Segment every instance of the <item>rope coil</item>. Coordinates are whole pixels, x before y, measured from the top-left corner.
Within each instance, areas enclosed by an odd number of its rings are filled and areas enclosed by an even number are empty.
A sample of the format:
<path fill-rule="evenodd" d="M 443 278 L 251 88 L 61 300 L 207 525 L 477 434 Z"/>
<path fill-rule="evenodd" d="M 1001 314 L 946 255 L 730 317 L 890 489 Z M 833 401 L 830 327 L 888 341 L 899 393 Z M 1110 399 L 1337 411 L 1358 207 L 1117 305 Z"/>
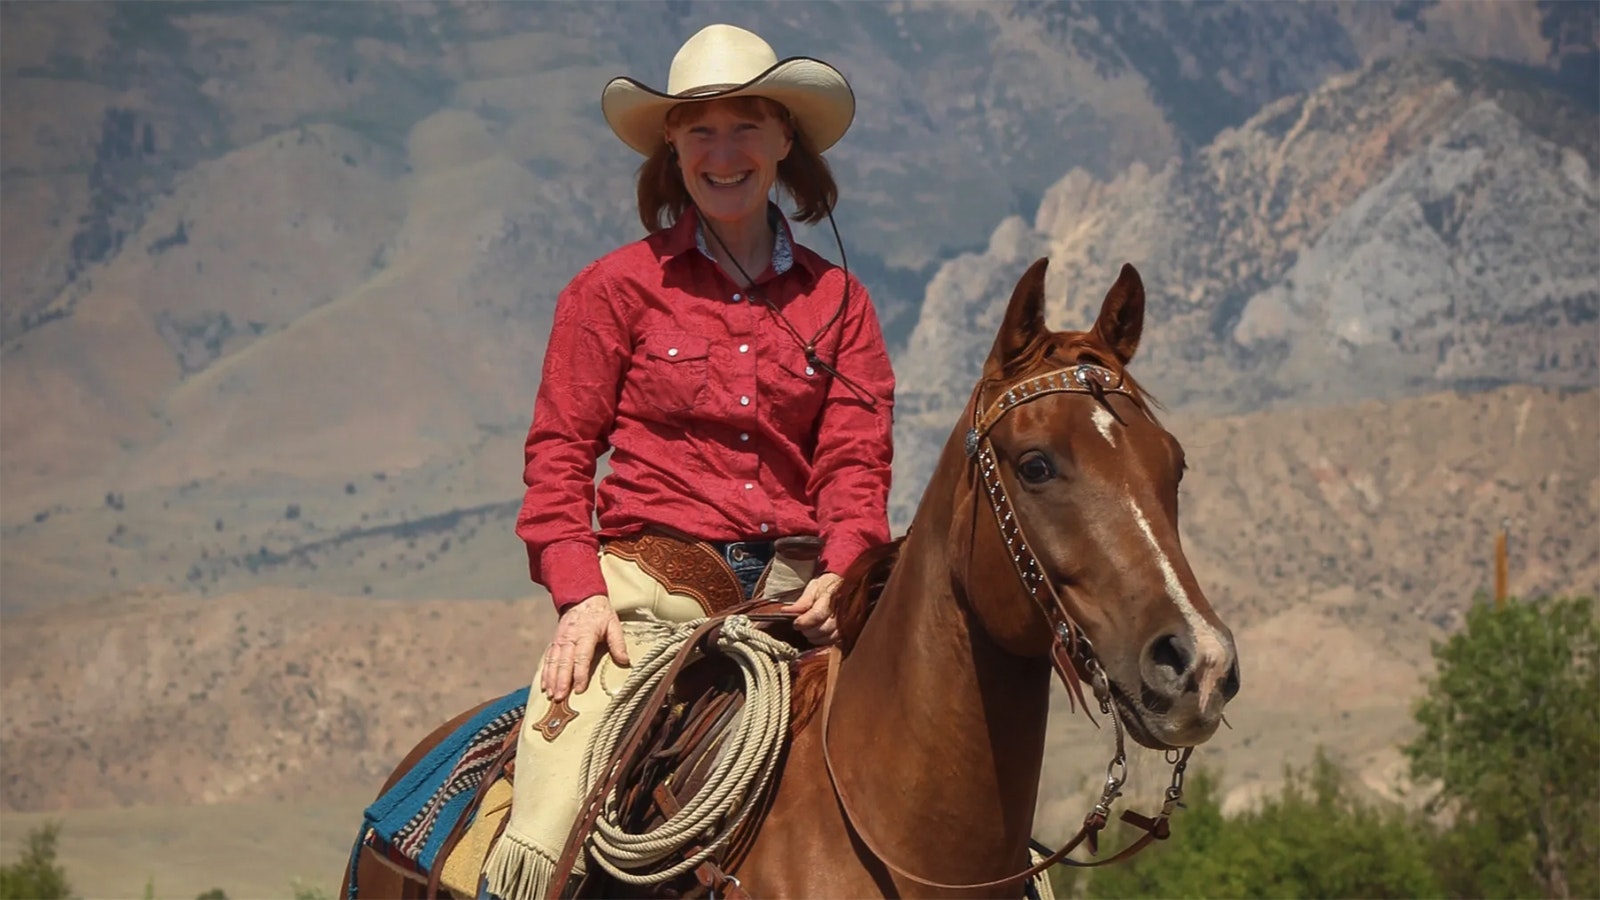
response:
<path fill-rule="evenodd" d="M 652 831 L 634 834 L 619 826 L 621 790 L 614 788 L 607 796 L 588 843 L 592 859 L 614 877 L 633 885 L 659 884 L 693 870 L 723 847 L 753 807 L 747 800 L 761 795 L 776 772 L 789 724 L 791 675 L 789 663 L 798 656 L 798 649 L 760 630 L 747 616 L 733 615 L 722 621 L 715 640 L 718 650 L 736 662 L 743 678 L 746 701 L 705 785 L 676 813 Z M 626 731 L 637 715 L 654 713 L 640 708 L 653 693 L 692 634 L 708 620 L 703 618 L 679 624 L 654 643 L 617 692 L 586 747 L 582 781 L 590 791 L 604 775 Z M 694 843 L 701 843 L 699 851 L 661 871 L 643 871 Z"/>

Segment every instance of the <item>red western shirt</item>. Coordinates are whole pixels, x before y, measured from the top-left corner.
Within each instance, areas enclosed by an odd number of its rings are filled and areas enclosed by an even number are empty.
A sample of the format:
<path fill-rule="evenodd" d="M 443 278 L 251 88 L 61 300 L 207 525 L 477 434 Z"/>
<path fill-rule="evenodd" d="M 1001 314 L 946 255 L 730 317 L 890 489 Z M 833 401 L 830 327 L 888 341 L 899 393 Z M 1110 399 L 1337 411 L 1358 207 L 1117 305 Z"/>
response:
<path fill-rule="evenodd" d="M 525 451 L 525 495 L 516 530 L 527 545 L 532 579 L 547 586 L 559 610 L 606 589 L 598 563 L 599 539 L 626 535 L 658 523 L 710 541 L 757 540 L 816 533 L 824 539 L 823 570 L 841 572 L 867 547 L 888 540 L 887 505 L 892 449 L 893 372 L 866 288 L 851 276 L 844 313 L 816 339 L 817 355 L 869 395 L 870 405 L 838 379 L 809 364 L 803 347 L 764 303 L 756 302 L 708 256 L 692 207 L 676 225 L 611 253 L 584 268 L 560 293 Z M 807 341 L 833 317 L 845 290 L 846 273 L 793 240 L 780 214 L 773 264 L 755 278 L 755 292 L 773 303 Z M 597 458 L 609 449 L 611 473 L 594 489 Z"/>

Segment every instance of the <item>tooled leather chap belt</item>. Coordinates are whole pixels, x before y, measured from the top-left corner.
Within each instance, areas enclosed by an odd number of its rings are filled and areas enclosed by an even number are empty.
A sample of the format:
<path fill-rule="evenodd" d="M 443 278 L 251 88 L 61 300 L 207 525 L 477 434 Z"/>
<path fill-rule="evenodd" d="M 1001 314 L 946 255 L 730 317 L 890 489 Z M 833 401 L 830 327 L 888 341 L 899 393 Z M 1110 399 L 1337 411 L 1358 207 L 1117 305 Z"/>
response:
<path fill-rule="evenodd" d="M 604 551 L 632 561 L 669 591 L 693 597 L 708 616 L 745 603 L 743 587 L 719 548 L 707 542 L 653 527 L 635 535 L 607 540 L 604 544 Z"/>

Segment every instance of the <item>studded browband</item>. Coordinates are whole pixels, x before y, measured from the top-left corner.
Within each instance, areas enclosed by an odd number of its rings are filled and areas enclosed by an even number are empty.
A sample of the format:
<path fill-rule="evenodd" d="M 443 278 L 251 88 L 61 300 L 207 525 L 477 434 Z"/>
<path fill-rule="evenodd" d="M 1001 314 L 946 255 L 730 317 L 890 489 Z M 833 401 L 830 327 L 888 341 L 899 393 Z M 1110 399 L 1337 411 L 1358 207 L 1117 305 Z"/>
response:
<path fill-rule="evenodd" d="M 1081 363 L 1026 379 L 1011 386 L 985 408 L 981 404 L 981 382 L 974 403 L 974 419 L 965 441 L 966 455 L 970 458 L 978 452 L 980 444 L 998 421 L 1013 408 L 1044 395 L 1063 392 L 1092 394 L 1097 396 L 1107 393 L 1121 393 L 1132 398 L 1134 393 L 1127 387 L 1123 376 L 1104 366 L 1088 363 Z"/>

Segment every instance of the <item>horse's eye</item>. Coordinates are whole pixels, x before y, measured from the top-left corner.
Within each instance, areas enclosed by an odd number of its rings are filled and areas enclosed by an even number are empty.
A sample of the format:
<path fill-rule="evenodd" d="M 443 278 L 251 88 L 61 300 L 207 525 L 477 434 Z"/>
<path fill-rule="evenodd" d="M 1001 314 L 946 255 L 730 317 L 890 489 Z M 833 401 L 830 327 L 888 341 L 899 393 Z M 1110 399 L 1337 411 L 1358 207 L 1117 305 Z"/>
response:
<path fill-rule="evenodd" d="M 1032 484 L 1041 484 L 1047 481 L 1055 475 L 1055 468 L 1044 454 L 1037 452 L 1032 452 L 1025 455 L 1018 464 L 1017 469 L 1018 475 L 1026 482 Z"/>

